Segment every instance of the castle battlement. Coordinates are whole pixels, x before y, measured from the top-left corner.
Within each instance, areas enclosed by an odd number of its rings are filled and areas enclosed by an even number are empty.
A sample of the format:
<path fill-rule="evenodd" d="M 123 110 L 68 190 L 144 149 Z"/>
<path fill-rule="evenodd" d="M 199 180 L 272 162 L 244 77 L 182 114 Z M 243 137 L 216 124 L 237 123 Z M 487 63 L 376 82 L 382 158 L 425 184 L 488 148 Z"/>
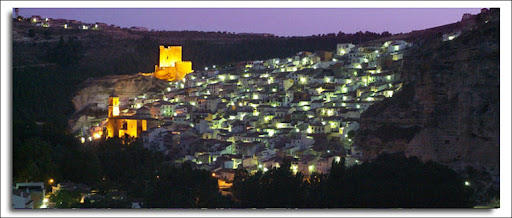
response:
<path fill-rule="evenodd" d="M 192 62 L 188 61 L 182 61 L 182 46 L 168 46 L 167 48 L 163 46 L 159 46 L 160 54 L 159 61 L 159 65 L 155 65 L 155 77 L 159 79 L 170 81 L 175 81 L 183 79 L 187 74 L 193 72 L 192 67 Z"/>

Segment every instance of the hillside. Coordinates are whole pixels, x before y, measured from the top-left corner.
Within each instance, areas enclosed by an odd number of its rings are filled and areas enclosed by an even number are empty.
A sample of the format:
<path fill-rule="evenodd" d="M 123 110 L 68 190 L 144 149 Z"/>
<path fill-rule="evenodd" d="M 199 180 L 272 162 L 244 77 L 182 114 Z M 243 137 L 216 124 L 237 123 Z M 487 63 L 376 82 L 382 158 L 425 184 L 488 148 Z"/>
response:
<path fill-rule="evenodd" d="M 366 160 L 373 160 L 379 153 L 403 152 L 408 156 L 416 156 L 425 161 L 430 160 L 444 164 L 473 178 L 475 186 L 482 189 L 499 189 L 500 152 L 499 85 L 500 65 L 499 10 L 492 10 L 476 17 L 476 26 L 462 34 L 454 40 L 443 42 L 439 35 L 433 34 L 417 41 L 418 46 L 408 52 L 402 67 L 403 89 L 392 98 L 387 99 L 372 106 L 361 115 L 360 128 L 355 140 L 355 145 L 360 147 Z"/>
<path fill-rule="evenodd" d="M 280 37 L 257 34 L 238 34 L 223 32 L 171 31 L 135 31 L 114 27 L 97 30 L 67 29 L 56 27 L 45 28 L 36 26 L 28 21 L 13 21 L 13 82 L 14 116 L 15 120 L 46 121 L 57 119 L 64 124 L 75 111 L 71 99 L 77 94 L 79 85 L 91 78 L 112 75 L 132 75 L 141 72 L 152 72 L 158 61 L 158 45 L 183 45 L 183 59 L 192 61 L 194 69 L 202 69 L 206 66 L 234 64 L 243 61 L 280 57 L 286 57 L 300 51 L 335 50 L 337 43 L 348 42 L 358 43 L 389 36 L 389 32 L 381 34 L 368 32 L 360 32 L 352 34 L 339 33 L 306 37 Z"/>

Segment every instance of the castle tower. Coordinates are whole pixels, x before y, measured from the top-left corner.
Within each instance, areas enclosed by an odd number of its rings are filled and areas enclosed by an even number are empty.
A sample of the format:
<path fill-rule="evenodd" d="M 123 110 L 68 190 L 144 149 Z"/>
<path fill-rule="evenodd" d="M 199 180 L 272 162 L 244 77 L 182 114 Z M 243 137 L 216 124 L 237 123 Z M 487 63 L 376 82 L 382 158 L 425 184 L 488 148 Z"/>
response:
<path fill-rule="evenodd" d="M 189 61 L 182 61 L 182 46 L 168 46 L 167 48 L 163 46 L 159 46 L 160 51 L 159 64 L 155 66 L 155 70 L 154 74 L 156 78 L 163 80 L 172 81 L 176 81 L 181 80 L 189 73 L 193 72 L 192 67 L 192 63 Z"/>
<path fill-rule="evenodd" d="M 113 95 L 109 97 L 109 98 L 108 117 L 111 118 L 111 117 L 115 117 L 119 116 L 119 97 L 114 95 Z"/>
<path fill-rule="evenodd" d="M 176 63 L 177 62 L 181 62 L 182 60 L 182 47 L 180 46 L 168 46 L 168 48 L 163 47 L 165 46 L 160 46 L 160 55 L 159 66 L 160 68 L 169 67 L 174 67 Z"/>

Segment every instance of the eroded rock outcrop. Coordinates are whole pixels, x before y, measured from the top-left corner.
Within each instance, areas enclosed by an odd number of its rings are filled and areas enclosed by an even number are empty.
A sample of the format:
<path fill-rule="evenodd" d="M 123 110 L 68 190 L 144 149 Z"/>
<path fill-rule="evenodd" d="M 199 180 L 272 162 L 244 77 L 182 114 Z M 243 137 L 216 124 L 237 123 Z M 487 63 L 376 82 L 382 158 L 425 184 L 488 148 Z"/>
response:
<path fill-rule="evenodd" d="M 76 96 L 72 100 L 76 111 L 80 111 L 89 106 L 95 107 L 106 110 L 108 106 L 108 98 L 111 94 L 115 94 L 119 96 L 121 101 L 126 100 L 130 97 L 141 95 L 153 89 L 162 90 L 167 86 L 167 82 L 156 79 L 150 75 L 145 75 L 141 73 L 131 75 L 108 76 L 100 78 L 89 79 L 83 84 L 83 88 L 79 90 Z"/>
<path fill-rule="evenodd" d="M 356 136 L 354 145 L 363 151 L 363 160 L 370 160 L 383 152 L 404 152 L 409 156 L 416 156 L 425 161 L 430 160 L 445 164 L 460 172 L 466 172 L 468 167 L 487 175 L 488 183 L 499 189 L 500 149 L 499 130 L 499 77 L 500 73 L 499 62 L 499 10 L 492 10 L 484 14 L 480 14 L 476 19 L 476 25 L 472 30 L 466 31 L 454 40 L 443 42 L 440 36 L 422 39 L 415 48 L 411 49 L 404 58 L 402 73 L 404 85 L 401 91 L 391 98 L 375 104 L 361 115 L 359 132 Z"/>
<path fill-rule="evenodd" d="M 125 75 L 107 76 L 100 78 L 89 79 L 85 82 L 72 100 L 76 112 L 70 123 L 74 132 L 84 125 L 80 124 L 80 120 L 86 120 L 83 122 L 90 122 L 91 118 L 92 117 L 96 118 L 107 117 L 108 101 L 108 97 L 113 94 L 115 94 L 120 97 L 121 105 L 127 105 L 129 99 L 150 92 L 159 92 L 163 90 L 168 86 L 168 82 L 154 78 L 151 74 L 138 73 L 133 75 Z M 90 124 L 84 123 L 85 127 Z"/>

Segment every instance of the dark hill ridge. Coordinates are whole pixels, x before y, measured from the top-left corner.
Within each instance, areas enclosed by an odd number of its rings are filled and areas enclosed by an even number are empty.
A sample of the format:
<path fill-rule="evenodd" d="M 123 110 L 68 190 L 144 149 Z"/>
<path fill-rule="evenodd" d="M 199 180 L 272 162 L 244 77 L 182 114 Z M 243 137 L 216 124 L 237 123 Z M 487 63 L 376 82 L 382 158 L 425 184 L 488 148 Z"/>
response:
<path fill-rule="evenodd" d="M 404 81 L 404 88 L 393 97 L 373 105 L 361 115 L 360 130 L 355 138 L 355 145 L 361 149 L 365 160 L 372 160 L 379 154 L 385 152 L 404 152 L 409 156 L 417 156 L 424 160 L 431 160 L 445 164 L 460 172 L 467 173 L 469 166 L 481 174 L 473 179 L 487 185 L 491 184 L 499 190 L 500 151 L 499 128 L 499 103 L 500 48 L 499 9 L 492 9 L 488 12 L 478 15 L 475 19 L 475 25 L 465 31 L 455 40 L 443 42 L 440 34 L 432 34 L 416 41 L 416 46 L 409 51 L 404 59 L 402 70 Z M 407 131 L 396 136 L 391 130 Z"/>
<path fill-rule="evenodd" d="M 98 30 L 64 29 L 59 26 L 52 26 L 48 28 L 38 27 L 27 21 L 13 21 L 13 28 L 14 66 L 19 67 L 28 65 L 53 63 L 45 57 L 58 42 L 62 35 L 65 40 L 71 37 L 76 39 L 83 46 L 80 51 L 85 55 L 79 65 L 89 71 L 89 67 L 101 73 L 93 76 L 106 75 L 133 74 L 139 72 L 150 72 L 158 60 L 158 45 L 183 45 L 183 58 L 192 61 L 194 70 L 202 69 L 206 66 L 230 64 L 241 61 L 258 60 L 279 57 L 287 57 L 304 50 L 312 51 L 321 50 L 336 50 L 336 44 L 346 42 L 359 43 L 390 36 L 389 32 L 379 33 L 368 32 L 346 33 L 340 32 L 320 35 L 297 37 L 280 37 L 269 34 L 257 34 L 220 32 L 186 31 L 133 31 L 129 29 L 109 26 Z M 126 60 L 135 63 L 128 63 L 135 66 L 119 66 L 121 62 L 125 64 Z M 104 65 L 105 61 L 109 66 L 98 66 L 98 62 Z"/>

